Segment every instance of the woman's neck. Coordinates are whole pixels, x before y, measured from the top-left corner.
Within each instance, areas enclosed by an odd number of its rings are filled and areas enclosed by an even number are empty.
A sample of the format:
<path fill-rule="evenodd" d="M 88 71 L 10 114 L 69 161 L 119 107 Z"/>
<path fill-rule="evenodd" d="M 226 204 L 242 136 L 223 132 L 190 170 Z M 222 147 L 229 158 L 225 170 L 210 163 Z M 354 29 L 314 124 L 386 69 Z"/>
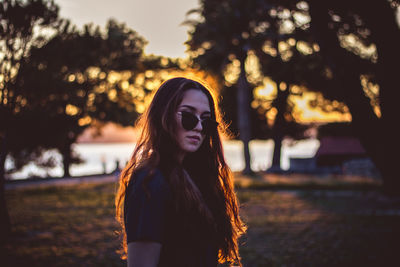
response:
<path fill-rule="evenodd" d="M 182 165 L 183 163 L 183 161 L 185 157 L 186 153 L 184 152 L 180 152 L 177 156 L 178 163 Z"/>

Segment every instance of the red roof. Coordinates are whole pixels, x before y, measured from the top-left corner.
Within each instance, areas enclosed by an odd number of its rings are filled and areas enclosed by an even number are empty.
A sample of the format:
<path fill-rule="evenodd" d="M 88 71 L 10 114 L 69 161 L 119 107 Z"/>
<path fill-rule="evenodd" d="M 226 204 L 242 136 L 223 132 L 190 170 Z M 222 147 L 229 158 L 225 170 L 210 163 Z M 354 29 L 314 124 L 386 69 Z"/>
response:
<path fill-rule="evenodd" d="M 315 156 L 328 155 L 355 155 L 366 154 L 365 150 L 358 139 L 353 137 L 323 137 L 320 141 L 320 146 Z"/>

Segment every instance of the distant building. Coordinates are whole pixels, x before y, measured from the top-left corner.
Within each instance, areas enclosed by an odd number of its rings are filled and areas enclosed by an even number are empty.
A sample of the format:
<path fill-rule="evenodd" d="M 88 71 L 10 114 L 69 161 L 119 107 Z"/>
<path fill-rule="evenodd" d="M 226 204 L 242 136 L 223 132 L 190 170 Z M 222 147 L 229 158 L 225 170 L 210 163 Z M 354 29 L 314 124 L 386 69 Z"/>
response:
<path fill-rule="evenodd" d="M 380 176 L 378 171 L 358 139 L 353 137 L 339 137 L 327 136 L 320 139 L 320 145 L 314 157 L 310 158 L 290 158 L 290 167 L 289 171 L 293 172 L 310 173 L 331 173 L 338 174 L 357 175 L 373 177 L 378 177 Z"/>
<path fill-rule="evenodd" d="M 316 161 L 317 166 L 341 166 L 345 161 L 350 160 L 356 158 L 358 159 L 363 158 L 368 158 L 365 150 L 362 146 L 358 139 L 353 137 L 333 137 L 329 136 L 327 137 L 322 137 L 320 140 L 320 146 L 315 155 Z"/>

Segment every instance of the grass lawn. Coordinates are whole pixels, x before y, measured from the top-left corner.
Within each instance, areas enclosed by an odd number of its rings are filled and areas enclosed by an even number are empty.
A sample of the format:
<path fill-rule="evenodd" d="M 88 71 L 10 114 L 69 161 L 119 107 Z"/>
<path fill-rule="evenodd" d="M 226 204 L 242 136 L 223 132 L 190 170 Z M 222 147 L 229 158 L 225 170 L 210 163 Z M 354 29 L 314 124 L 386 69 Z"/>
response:
<path fill-rule="evenodd" d="M 388 198 L 379 193 L 378 189 L 373 187 L 357 187 L 353 190 L 348 187 L 343 190 L 334 186 L 329 191 L 329 185 L 322 190 L 314 187 L 312 191 L 305 186 L 289 187 L 285 190 L 269 189 L 264 186 L 251 186 L 248 182 L 247 186 L 241 185 L 238 194 L 241 204 L 241 214 L 248 226 L 248 234 L 241 239 L 240 251 L 244 266 L 400 266 L 400 260 L 398 256 L 400 237 L 400 198 Z M 113 183 L 106 184 L 86 184 L 70 186 L 29 189 L 14 189 L 5 191 L 13 227 L 12 241 L 4 249 L 6 259 L 0 261 L 1 266 L 126 266 L 115 252 L 119 246 L 119 241 L 115 231 L 119 228 L 114 218 L 114 195 L 116 188 Z"/>

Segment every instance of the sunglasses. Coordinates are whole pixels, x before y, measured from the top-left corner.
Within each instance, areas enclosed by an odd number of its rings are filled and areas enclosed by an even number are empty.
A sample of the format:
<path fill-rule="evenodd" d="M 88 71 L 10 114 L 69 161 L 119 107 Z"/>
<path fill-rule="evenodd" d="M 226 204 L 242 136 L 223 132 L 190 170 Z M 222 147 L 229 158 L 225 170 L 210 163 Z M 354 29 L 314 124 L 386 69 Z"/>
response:
<path fill-rule="evenodd" d="M 190 112 L 184 111 L 180 111 L 181 116 L 181 120 L 182 126 L 185 130 L 189 131 L 194 129 L 197 125 L 199 121 L 200 121 L 202 126 L 202 131 L 200 131 L 204 134 L 211 134 L 217 129 L 218 123 L 210 118 L 204 118 L 206 119 L 199 120 L 197 116 L 196 116 Z"/>

